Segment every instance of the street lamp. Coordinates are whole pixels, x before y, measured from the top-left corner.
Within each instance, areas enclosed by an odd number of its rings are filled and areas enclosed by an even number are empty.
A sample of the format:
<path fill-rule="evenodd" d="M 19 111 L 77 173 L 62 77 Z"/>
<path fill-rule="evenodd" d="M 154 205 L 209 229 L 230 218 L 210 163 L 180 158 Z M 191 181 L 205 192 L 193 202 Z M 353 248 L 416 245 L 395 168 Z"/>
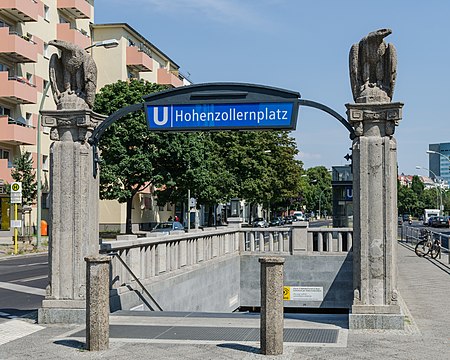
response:
<path fill-rule="evenodd" d="M 442 189 L 440 185 L 437 184 L 434 186 L 439 187 L 439 195 L 437 197 L 439 196 L 439 201 L 438 199 L 437 200 L 437 202 L 439 202 L 439 209 L 441 213 L 442 211 Z M 416 165 L 416 169 L 422 169 L 430 172 L 431 173 L 432 173 L 436 180 L 437 182 L 437 175 L 431 170 L 427 168 Z"/>
<path fill-rule="evenodd" d="M 119 43 L 117 39 L 109 39 L 98 42 L 97 42 L 83 49 L 86 50 L 87 50 L 94 47 L 103 47 L 107 49 L 116 47 L 120 44 Z"/>
<path fill-rule="evenodd" d="M 51 84 L 50 81 L 48 81 L 43 91 L 41 100 L 38 112 L 37 129 L 37 170 L 36 168 L 37 176 L 37 197 L 36 201 L 37 211 L 37 229 L 36 248 L 38 248 L 40 243 L 41 237 L 41 210 L 42 204 L 41 173 L 41 127 L 42 119 L 41 112 L 43 108 L 46 97 Z M 84 51 L 94 47 L 103 47 L 107 49 L 116 47 L 120 44 L 117 39 L 110 39 L 97 42 L 85 48 Z"/>
<path fill-rule="evenodd" d="M 441 156 L 448 160 L 450 163 L 450 156 L 447 156 L 439 152 L 431 150 L 427 150 L 426 153 L 431 154 L 436 154 Z"/>

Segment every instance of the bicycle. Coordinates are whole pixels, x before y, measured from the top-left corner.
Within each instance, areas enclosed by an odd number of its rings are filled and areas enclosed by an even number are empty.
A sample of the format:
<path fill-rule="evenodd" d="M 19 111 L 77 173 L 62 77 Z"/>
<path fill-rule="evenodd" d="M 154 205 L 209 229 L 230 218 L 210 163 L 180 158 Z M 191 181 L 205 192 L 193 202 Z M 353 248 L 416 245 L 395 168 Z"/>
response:
<path fill-rule="evenodd" d="M 433 241 L 432 233 L 429 229 L 424 231 L 426 232 L 419 237 L 424 239 L 418 242 L 415 247 L 415 252 L 417 256 L 422 257 L 427 256 L 425 255 L 430 254 L 431 258 L 435 259 L 439 256 L 441 249 L 440 239 L 434 239 Z"/>

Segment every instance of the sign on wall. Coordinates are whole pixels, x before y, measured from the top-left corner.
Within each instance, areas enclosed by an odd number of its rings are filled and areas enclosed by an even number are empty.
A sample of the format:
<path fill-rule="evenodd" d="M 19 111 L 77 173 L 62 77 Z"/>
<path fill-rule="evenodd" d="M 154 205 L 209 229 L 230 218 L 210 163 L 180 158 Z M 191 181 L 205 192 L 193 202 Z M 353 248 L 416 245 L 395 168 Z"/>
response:
<path fill-rule="evenodd" d="M 323 301 L 323 287 L 299 286 L 283 286 L 283 300 L 288 301 L 295 301 L 293 300 L 302 301 Z"/>

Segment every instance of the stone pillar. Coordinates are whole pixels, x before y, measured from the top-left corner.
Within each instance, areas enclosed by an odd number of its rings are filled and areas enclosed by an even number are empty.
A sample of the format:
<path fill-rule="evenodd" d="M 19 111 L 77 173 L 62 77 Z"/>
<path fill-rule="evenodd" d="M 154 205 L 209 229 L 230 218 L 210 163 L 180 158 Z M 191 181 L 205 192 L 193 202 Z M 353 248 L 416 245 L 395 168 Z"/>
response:
<path fill-rule="evenodd" d="M 90 351 L 99 351 L 108 349 L 109 345 L 109 283 L 110 257 L 106 256 L 92 256 L 85 258 L 86 264 L 86 282 L 87 286 L 86 303 L 86 348 Z"/>
<path fill-rule="evenodd" d="M 93 178 L 93 161 L 92 150 L 87 140 L 95 127 L 104 117 L 89 110 L 58 110 L 54 111 L 43 111 L 43 126 L 51 127 L 51 140 L 53 140 L 50 150 L 50 215 L 49 260 L 50 276 L 45 298 L 39 311 L 38 323 L 85 323 L 86 293 L 86 278 L 84 258 L 88 256 L 97 255 L 99 250 L 98 217 L 99 185 L 98 178 Z"/>
<path fill-rule="evenodd" d="M 349 122 L 355 129 L 356 137 L 353 141 L 353 200 L 354 214 L 353 267 L 354 299 L 349 324 L 351 329 L 403 329 L 403 320 L 397 300 L 397 258 L 396 253 L 397 231 L 397 144 L 393 134 L 402 116 L 402 103 L 358 103 L 346 105 Z"/>
<path fill-rule="evenodd" d="M 281 257 L 263 257 L 258 259 L 261 264 L 261 273 L 260 277 L 261 291 L 261 312 L 260 339 L 261 353 L 267 355 L 279 355 L 283 353 L 283 266 L 285 259 Z"/>
<path fill-rule="evenodd" d="M 291 252 L 293 256 L 294 255 L 304 254 L 308 251 L 307 242 L 307 236 L 308 222 L 304 221 L 299 221 L 292 224 L 292 248 Z"/>

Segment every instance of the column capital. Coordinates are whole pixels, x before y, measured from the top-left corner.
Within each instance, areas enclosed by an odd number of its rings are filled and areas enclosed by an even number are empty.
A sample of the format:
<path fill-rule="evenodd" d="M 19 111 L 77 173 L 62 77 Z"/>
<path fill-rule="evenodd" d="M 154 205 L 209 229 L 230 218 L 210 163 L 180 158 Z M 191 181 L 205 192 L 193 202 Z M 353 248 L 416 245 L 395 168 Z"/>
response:
<path fill-rule="evenodd" d="M 350 124 L 354 127 L 356 136 L 392 136 L 395 131 L 395 126 L 398 126 L 402 118 L 402 109 L 404 104 L 399 102 L 393 103 L 360 103 L 346 104 L 348 120 Z"/>
<path fill-rule="evenodd" d="M 89 109 L 81 109 L 79 110 L 63 110 L 41 111 L 42 117 L 42 125 L 51 128 L 50 138 L 54 141 L 64 141 L 85 143 L 92 133 L 92 132 L 97 125 L 106 118 L 106 116 L 96 113 Z"/>

